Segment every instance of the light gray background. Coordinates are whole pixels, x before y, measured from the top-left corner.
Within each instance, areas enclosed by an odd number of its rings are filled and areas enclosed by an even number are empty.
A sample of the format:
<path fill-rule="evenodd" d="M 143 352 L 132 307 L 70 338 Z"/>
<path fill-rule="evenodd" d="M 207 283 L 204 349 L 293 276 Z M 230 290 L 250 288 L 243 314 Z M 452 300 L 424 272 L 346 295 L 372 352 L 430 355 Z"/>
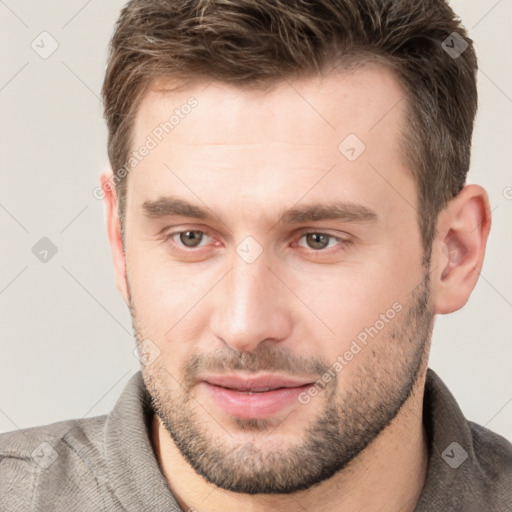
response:
<path fill-rule="evenodd" d="M 105 65 L 107 44 L 123 1 L 77 0 L 70 1 L 0 0 L 0 185 L 0 431 L 108 413 L 128 379 L 140 366 L 134 355 L 130 315 L 115 286 L 111 257 L 104 228 L 103 203 L 92 195 L 106 160 L 106 133 L 99 96 Z M 512 316 L 512 182 L 511 167 L 512 69 L 508 55 L 512 46 L 512 0 L 459 0 L 451 2 L 475 41 L 480 63 L 479 80 L 480 108 L 477 120 L 469 183 L 479 183 L 488 190 L 493 211 L 493 225 L 481 278 L 468 304 L 460 312 L 437 318 L 430 364 L 450 387 L 466 416 L 512 440 L 511 324 Z M 60 45 L 51 56 L 43 60 L 30 46 L 43 30 L 48 32 Z M 43 237 L 48 237 L 59 250 L 46 264 L 36 259 L 31 248 Z"/>

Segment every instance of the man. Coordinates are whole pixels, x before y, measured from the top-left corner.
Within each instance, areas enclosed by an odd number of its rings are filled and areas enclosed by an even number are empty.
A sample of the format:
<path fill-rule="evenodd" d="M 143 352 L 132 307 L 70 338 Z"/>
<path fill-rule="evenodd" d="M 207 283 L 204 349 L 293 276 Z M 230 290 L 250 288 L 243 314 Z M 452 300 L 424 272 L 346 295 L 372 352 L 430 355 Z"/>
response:
<path fill-rule="evenodd" d="M 130 309 L 142 365 L 108 416 L 70 421 L 1 435 L 1 510 L 226 511 L 512 511 L 512 445 L 502 437 L 465 419 L 453 396 L 428 364 L 434 316 L 462 309 L 476 285 L 491 223 L 488 196 L 479 185 L 465 185 L 476 104 L 476 59 L 470 38 L 443 0 L 322 0 L 317 2 L 132 0 L 124 7 L 113 36 L 103 90 L 109 135 L 108 150 L 113 173 L 102 174 L 108 231 L 118 289 Z"/>

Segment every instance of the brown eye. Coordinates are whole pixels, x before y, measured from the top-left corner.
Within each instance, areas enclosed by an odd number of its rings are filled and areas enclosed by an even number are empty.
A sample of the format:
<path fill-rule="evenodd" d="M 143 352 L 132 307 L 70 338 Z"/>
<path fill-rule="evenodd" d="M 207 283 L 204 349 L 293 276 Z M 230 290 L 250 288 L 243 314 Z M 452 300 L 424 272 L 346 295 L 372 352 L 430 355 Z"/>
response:
<path fill-rule="evenodd" d="M 184 231 L 179 234 L 179 238 L 181 243 L 186 247 L 198 247 L 203 237 L 204 233 L 201 231 L 195 231 L 189 230 L 191 231 Z"/>
<path fill-rule="evenodd" d="M 304 235 L 308 244 L 310 248 L 318 250 L 325 249 L 329 245 L 329 241 L 335 238 L 329 235 L 321 233 L 309 233 Z"/>

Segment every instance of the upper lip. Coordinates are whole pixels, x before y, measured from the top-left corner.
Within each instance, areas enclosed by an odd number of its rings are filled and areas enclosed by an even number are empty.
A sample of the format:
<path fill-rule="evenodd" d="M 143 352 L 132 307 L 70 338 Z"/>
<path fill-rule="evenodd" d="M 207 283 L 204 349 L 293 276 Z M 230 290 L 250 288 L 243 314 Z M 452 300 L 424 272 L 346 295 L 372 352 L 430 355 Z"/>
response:
<path fill-rule="evenodd" d="M 289 377 L 268 374 L 256 376 L 244 377 L 233 375 L 228 375 L 210 376 L 202 379 L 211 384 L 227 388 L 244 391 L 264 390 L 284 388 L 298 387 L 313 383 L 309 380 L 305 380 Z"/>

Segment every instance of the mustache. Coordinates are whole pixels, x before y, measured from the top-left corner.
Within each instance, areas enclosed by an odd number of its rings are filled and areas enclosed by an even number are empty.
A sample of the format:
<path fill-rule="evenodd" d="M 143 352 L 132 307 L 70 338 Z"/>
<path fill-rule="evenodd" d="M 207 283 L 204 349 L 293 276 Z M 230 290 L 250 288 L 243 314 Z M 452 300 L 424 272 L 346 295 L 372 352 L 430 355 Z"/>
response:
<path fill-rule="evenodd" d="M 222 374 L 234 371 L 244 371 L 253 373 L 264 371 L 284 373 L 290 376 L 311 376 L 314 380 L 324 374 L 331 366 L 324 360 L 317 358 L 308 358 L 294 354 L 290 349 L 262 343 L 252 352 L 240 352 L 230 348 L 222 349 L 206 354 L 195 354 L 188 359 L 182 368 L 183 383 L 186 387 L 190 387 L 198 380 L 198 376 L 209 374 Z"/>

